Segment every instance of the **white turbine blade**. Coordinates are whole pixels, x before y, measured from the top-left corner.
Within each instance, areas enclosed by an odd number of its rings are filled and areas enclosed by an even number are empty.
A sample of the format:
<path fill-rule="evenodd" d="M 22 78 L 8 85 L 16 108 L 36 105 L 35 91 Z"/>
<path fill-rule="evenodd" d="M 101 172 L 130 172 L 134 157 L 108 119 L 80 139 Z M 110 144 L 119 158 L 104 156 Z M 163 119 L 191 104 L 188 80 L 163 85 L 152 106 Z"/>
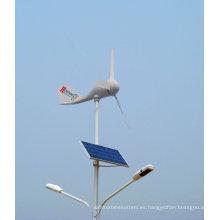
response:
<path fill-rule="evenodd" d="M 95 83 L 95 87 L 103 88 L 109 90 L 110 90 L 110 87 L 106 81 L 102 81 L 96 80 Z"/>
<path fill-rule="evenodd" d="M 119 101 L 117 97 L 118 96 L 114 96 L 117 102 L 119 108 L 124 118 L 126 124 L 129 129 L 130 127 L 128 121 L 123 111 Z"/>
<path fill-rule="evenodd" d="M 112 49 L 111 55 L 111 59 L 110 70 L 110 80 L 114 80 L 114 50 Z"/>

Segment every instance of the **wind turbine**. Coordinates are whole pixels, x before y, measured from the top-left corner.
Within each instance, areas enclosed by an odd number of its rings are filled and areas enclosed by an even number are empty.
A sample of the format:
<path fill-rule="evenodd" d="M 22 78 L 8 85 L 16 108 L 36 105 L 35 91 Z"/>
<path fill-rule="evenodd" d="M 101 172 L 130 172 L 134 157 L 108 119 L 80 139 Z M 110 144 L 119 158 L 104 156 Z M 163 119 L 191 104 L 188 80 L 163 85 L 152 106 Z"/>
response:
<path fill-rule="evenodd" d="M 95 104 L 95 144 L 97 145 L 99 144 L 98 137 L 98 106 L 100 99 L 111 96 L 115 97 L 115 99 L 127 125 L 129 127 L 127 120 L 122 109 L 119 101 L 116 95 L 119 90 L 120 86 L 120 85 L 114 78 L 114 52 L 112 49 L 111 55 L 110 72 L 110 76 L 108 80 L 106 81 L 100 81 L 96 80 L 94 88 L 86 95 L 81 95 L 76 91 L 72 88 L 70 86 L 64 85 L 58 90 L 59 102 L 62 105 L 67 105 L 76 104 L 84 102 L 91 100 L 94 100 Z M 94 171 L 94 197 L 93 212 L 93 216 L 94 220 L 98 220 L 99 213 L 97 208 L 98 206 L 98 200 L 99 178 L 99 169 L 102 165 L 99 164 L 99 160 L 95 160 L 93 161 Z"/>
<path fill-rule="evenodd" d="M 110 75 L 108 80 L 106 81 L 102 81 L 96 80 L 95 83 L 94 88 L 86 95 L 81 95 L 76 91 L 74 89 L 67 85 L 63 85 L 58 89 L 59 103 L 59 104 L 63 105 L 67 105 L 76 104 L 88 101 L 97 99 L 99 100 L 106 97 L 113 96 L 115 99 L 121 112 L 128 127 L 129 127 L 128 122 L 120 104 L 120 103 L 116 95 L 120 88 L 120 86 L 119 82 L 115 80 L 114 75 L 114 50 L 112 50 L 111 54 Z"/>
<path fill-rule="evenodd" d="M 58 90 L 59 103 L 63 105 L 77 104 L 91 100 L 94 100 L 95 104 L 95 145 L 84 141 L 80 141 L 80 143 L 84 149 L 88 157 L 93 160 L 94 172 L 94 183 L 93 218 L 94 220 L 98 220 L 103 207 L 106 202 L 110 199 L 128 186 L 132 183 L 146 175 L 150 172 L 154 170 L 154 167 L 151 165 L 146 166 L 140 170 L 133 176 L 132 180 L 109 196 L 101 203 L 100 207 L 98 206 L 99 180 L 99 167 L 112 167 L 123 166 L 128 167 L 128 165 L 121 155 L 118 150 L 106 147 L 99 145 L 98 136 L 98 111 L 99 99 L 111 96 L 115 97 L 116 101 L 121 112 L 124 117 L 126 124 L 128 125 L 127 121 L 118 99 L 116 95 L 119 90 L 120 85 L 114 78 L 114 53 L 113 49 L 111 53 L 110 76 L 107 81 L 95 81 L 95 85 L 93 89 L 86 95 L 81 95 L 72 88 L 70 86 L 64 85 Z M 89 207 L 89 204 L 83 200 L 78 198 L 63 191 L 62 187 L 52 184 L 48 184 L 45 186 L 49 189 L 62 194 L 75 200 Z M 103 162 L 107 163 L 114 164 L 109 166 L 106 165 L 102 165 Z"/>

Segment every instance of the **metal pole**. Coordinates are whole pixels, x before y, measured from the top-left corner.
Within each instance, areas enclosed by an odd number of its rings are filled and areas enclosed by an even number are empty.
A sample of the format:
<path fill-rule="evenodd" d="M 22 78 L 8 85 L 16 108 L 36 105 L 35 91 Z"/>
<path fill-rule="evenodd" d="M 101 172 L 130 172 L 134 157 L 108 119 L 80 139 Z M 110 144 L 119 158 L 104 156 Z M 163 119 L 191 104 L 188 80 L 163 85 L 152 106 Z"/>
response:
<path fill-rule="evenodd" d="M 131 181 L 126 184 L 116 191 L 109 196 L 104 200 L 100 206 L 98 213 L 98 220 L 100 217 L 100 215 L 103 207 L 106 202 L 121 191 L 127 187 L 135 181 L 135 180 L 132 179 Z"/>
<path fill-rule="evenodd" d="M 74 196 L 62 191 L 61 194 L 62 194 L 77 201 L 85 205 L 90 209 L 90 207 L 88 203 Z"/>
<path fill-rule="evenodd" d="M 99 163 L 98 161 L 94 161 L 93 163 L 94 169 L 94 201 L 93 214 L 93 218 L 94 220 L 98 220 L 98 187 L 99 171 Z M 98 144 L 98 111 L 99 97 L 94 97 L 95 105 L 95 144 Z"/>
<path fill-rule="evenodd" d="M 99 97 L 95 97 L 94 99 L 95 103 L 95 144 L 98 144 L 98 111 Z"/>

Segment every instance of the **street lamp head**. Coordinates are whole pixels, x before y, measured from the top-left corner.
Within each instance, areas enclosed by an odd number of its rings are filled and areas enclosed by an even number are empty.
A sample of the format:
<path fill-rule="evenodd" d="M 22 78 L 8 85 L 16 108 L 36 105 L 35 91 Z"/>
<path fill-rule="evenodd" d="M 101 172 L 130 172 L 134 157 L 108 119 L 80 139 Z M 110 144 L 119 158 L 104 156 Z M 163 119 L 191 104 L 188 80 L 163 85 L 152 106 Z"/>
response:
<path fill-rule="evenodd" d="M 48 183 L 47 185 L 46 183 L 46 188 L 47 188 L 56 192 L 61 193 L 63 190 L 60 186 Z"/>
<path fill-rule="evenodd" d="M 138 171 L 136 173 L 133 177 L 133 180 L 136 180 L 134 181 L 138 180 L 143 177 L 149 173 L 154 170 L 154 166 L 152 165 L 148 165 L 144 167 Z"/>

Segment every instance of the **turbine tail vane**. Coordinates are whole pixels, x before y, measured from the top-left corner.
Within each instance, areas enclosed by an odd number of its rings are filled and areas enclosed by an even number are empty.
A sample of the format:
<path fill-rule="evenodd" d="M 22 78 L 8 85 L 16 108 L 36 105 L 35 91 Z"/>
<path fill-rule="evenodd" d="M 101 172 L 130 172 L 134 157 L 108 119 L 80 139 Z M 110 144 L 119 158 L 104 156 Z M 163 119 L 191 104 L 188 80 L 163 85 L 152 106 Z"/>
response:
<path fill-rule="evenodd" d="M 127 118 L 123 111 L 119 101 L 117 97 L 118 96 L 114 96 L 118 105 L 119 108 L 123 116 L 125 122 L 128 128 L 130 128 Z"/>
<path fill-rule="evenodd" d="M 114 80 L 114 50 L 112 49 L 111 55 L 111 59 L 110 70 L 110 80 Z"/>

